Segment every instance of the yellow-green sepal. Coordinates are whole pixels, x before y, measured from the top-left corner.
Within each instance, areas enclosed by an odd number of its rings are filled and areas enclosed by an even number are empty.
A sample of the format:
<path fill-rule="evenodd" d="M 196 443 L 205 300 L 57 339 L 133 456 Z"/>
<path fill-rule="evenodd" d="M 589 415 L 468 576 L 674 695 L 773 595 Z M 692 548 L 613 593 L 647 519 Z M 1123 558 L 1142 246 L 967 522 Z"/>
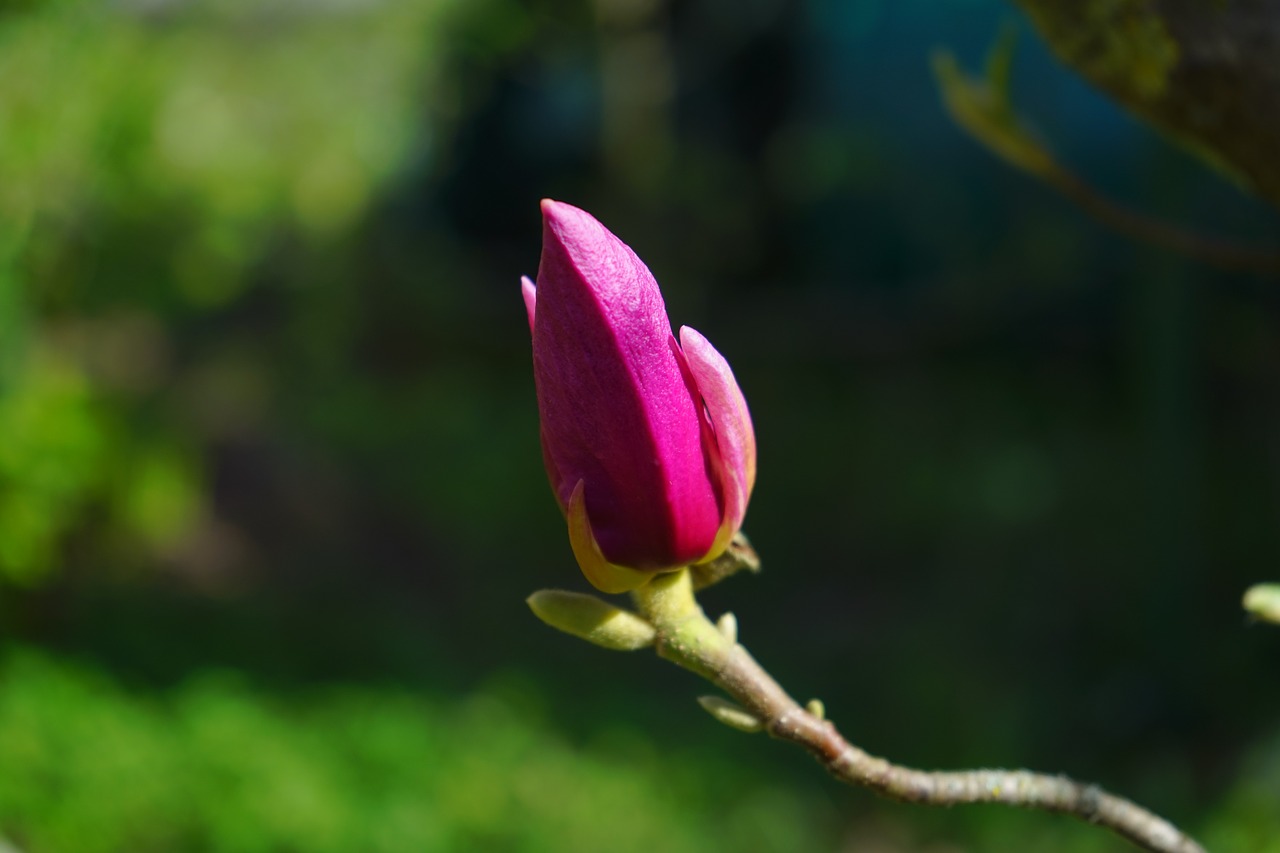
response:
<path fill-rule="evenodd" d="M 652 574 L 612 564 L 606 560 L 594 536 L 585 505 L 585 482 L 579 479 L 570 498 L 566 513 L 567 524 L 571 548 L 584 576 L 599 591 L 612 594 L 628 592 L 639 588 L 651 579 Z"/>

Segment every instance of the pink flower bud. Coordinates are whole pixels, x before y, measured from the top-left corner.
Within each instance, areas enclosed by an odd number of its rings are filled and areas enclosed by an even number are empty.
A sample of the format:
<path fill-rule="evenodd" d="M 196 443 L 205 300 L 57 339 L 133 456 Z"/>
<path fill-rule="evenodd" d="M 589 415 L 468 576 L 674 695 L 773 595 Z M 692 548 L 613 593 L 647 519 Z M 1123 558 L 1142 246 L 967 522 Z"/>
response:
<path fill-rule="evenodd" d="M 620 592 L 643 584 L 651 574 L 709 560 L 721 554 L 742 523 L 755 475 L 755 440 L 747 405 L 726 361 L 701 334 L 685 326 L 675 341 L 656 280 L 634 252 L 586 212 L 565 203 L 543 200 L 543 248 L 537 283 L 521 280 L 530 323 L 544 462 L 554 491 L 566 514 L 573 551 L 587 579 L 604 592 Z"/>

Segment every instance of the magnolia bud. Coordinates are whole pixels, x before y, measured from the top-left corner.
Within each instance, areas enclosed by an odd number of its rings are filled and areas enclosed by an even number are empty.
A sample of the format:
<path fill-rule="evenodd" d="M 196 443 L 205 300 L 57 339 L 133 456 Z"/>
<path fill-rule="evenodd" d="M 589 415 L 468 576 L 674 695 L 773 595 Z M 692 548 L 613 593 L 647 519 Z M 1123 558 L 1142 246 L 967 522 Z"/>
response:
<path fill-rule="evenodd" d="M 532 334 L 533 358 L 544 461 L 552 487 L 567 518 L 573 553 L 589 582 L 606 593 L 636 589 L 657 573 L 711 560 L 723 553 L 742 522 L 755 478 L 756 442 L 745 400 L 726 361 L 702 335 L 685 326 L 675 339 L 656 280 L 636 254 L 588 213 L 565 203 L 543 200 L 543 247 L 537 281 L 521 280 Z"/>

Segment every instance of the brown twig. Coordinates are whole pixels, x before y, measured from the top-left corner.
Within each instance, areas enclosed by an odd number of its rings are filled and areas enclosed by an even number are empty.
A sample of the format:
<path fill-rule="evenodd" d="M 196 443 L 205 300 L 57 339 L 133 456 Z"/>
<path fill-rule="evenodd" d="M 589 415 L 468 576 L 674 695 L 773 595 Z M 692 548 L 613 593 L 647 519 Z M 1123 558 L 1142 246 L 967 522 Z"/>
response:
<path fill-rule="evenodd" d="M 1101 223 L 1128 238 L 1154 245 L 1218 268 L 1273 278 L 1280 277 L 1280 253 L 1273 248 L 1251 247 L 1168 223 L 1128 208 L 1103 194 L 1060 162 L 1045 143 L 1022 120 L 1011 102 L 1010 84 L 1015 32 L 1009 29 L 990 51 L 986 79 L 972 76 L 962 71 L 953 56 L 943 50 L 934 56 L 934 67 L 946 108 L 958 125 L 986 148 L 1011 165 L 1047 183 Z"/>
<path fill-rule="evenodd" d="M 1058 171 L 1043 175 L 1044 179 L 1081 208 L 1111 229 L 1130 238 L 1163 248 L 1218 268 L 1270 277 L 1280 276 L 1280 252 L 1246 246 L 1219 238 L 1206 235 L 1159 220 L 1122 206 L 1105 196 L 1076 175 L 1061 167 Z"/>
<path fill-rule="evenodd" d="M 928 805 L 995 803 L 1065 814 L 1104 827 L 1148 850 L 1160 853 L 1204 853 L 1204 848 L 1166 820 L 1125 799 L 1068 778 L 1018 770 L 926 771 L 900 766 L 866 752 L 846 741 L 832 723 L 822 718 L 820 706 L 800 707 L 736 640 L 731 623 L 712 625 L 697 603 L 687 570 L 657 577 L 632 595 L 641 613 L 656 629 L 656 653 L 710 680 L 742 706 L 736 709 L 721 700 L 703 703 L 706 708 L 727 723 L 746 729 L 762 728 L 772 736 L 802 746 L 843 782 L 868 788 L 895 800 Z"/>

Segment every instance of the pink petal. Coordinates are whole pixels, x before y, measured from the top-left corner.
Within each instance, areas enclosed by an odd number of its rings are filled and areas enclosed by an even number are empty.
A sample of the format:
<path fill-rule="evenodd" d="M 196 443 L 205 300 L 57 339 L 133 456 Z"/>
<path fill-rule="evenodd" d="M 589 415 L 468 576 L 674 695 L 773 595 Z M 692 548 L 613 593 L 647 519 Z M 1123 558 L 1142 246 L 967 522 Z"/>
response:
<path fill-rule="evenodd" d="M 753 427 L 745 399 L 728 363 L 706 338 L 692 328 L 685 326 L 679 330 L 682 350 L 715 432 L 715 441 L 719 453 L 724 501 L 724 520 L 715 546 L 721 550 L 741 525 L 755 480 L 756 470 L 756 446 Z"/>
<path fill-rule="evenodd" d="M 535 316 L 536 292 L 536 287 L 533 281 L 527 276 L 521 276 L 521 282 L 522 296 L 525 304 L 531 334 L 533 329 Z"/>
<path fill-rule="evenodd" d="M 591 531 L 605 558 L 615 564 L 657 572 L 701 560 L 723 523 L 723 503 L 718 496 L 720 477 L 709 469 L 701 423 L 703 406 L 691 379 L 687 382 L 670 342 L 671 328 L 655 278 L 631 249 L 586 212 L 566 204 L 544 200 L 544 242 L 536 289 L 538 303 L 533 345 L 534 367 L 547 471 L 561 505 L 567 508 L 578 480 L 586 481 Z"/>

